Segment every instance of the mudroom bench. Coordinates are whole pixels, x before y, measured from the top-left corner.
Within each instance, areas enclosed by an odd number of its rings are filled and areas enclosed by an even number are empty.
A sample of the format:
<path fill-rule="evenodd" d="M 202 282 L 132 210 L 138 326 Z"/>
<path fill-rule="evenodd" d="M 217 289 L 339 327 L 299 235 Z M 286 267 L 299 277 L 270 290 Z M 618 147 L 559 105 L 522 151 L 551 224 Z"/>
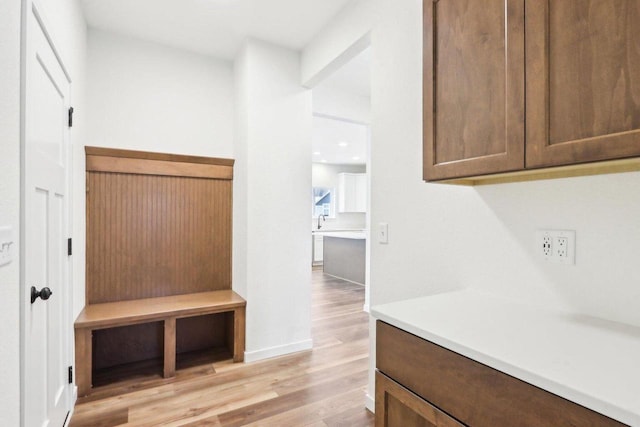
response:
<path fill-rule="evenodd" d="M 245 338 L 245 300 L 232 291 L 232 221 L 233 159 L 191 156 L 86 146 L 86 261 L 85 306 L 75 322 L 76 380 L 79 396 L 86 396 L 95 388 L 130 378 L 134 381 L 162 373 L 165 378 L 174 376 L 176 371 L 196 361 L 233 358 L 235 362 L 243 361 Z"/>
<path fill-rule="evenodd" d="M 91 392 L 92 383 L 93 332 L 97 330 L 127 326 L 151 322 L 163 322 L 164 331 L 163 376 L 167 378 L 175 375 L 176 359 L 176 320 L 184 318 L 222 313 L 231 313 L 234 319 L 228 323 L 227 339 L 229 348 L 232 352 L 234 362 L 242 362 L 244 357 L 245 333 L 245 313 L 246 301 L 232 290 L 212 291 L 161 297 L 112 302 L 86 305 L 75 322 L 76 383 L 78 388 L 78 396 L 86 396 Z"/>

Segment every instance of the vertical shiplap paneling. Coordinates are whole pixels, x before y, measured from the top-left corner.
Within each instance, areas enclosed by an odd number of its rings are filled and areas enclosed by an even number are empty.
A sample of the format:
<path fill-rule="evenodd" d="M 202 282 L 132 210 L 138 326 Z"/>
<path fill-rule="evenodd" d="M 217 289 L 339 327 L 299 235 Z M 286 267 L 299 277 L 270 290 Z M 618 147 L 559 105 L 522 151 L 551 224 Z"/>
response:
<path fill-rule="evenodd" d="M 89 171 L 87 177 L 87 304 L 189 293 L 231 288 L 231 200 L 232 180 L 97 172 Z"/>

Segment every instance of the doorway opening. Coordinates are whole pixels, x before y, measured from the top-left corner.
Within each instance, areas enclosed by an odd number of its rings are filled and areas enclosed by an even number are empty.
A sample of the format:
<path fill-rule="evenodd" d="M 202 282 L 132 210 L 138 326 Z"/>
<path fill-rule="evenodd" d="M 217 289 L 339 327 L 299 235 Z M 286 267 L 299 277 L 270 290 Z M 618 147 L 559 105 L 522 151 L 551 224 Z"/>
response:
<path fill-rule="evenodd" d="M 364 286 L 365 298 L 363 310 L 368 311 L 369 300 L 370 194 L 371 59 L 372 51 L 370 44 L 358 42 L 359 50 L 351 47 L 339 58 L 341 65 L 329 64 L 323 79 L 312 88 L 313 107 L 311 217 L 312 239 L 312 257 L 311 264 L 315 270 L 321 269 L 324 274 Z M 348 51 L 350 58 L 344 58 Z"/>

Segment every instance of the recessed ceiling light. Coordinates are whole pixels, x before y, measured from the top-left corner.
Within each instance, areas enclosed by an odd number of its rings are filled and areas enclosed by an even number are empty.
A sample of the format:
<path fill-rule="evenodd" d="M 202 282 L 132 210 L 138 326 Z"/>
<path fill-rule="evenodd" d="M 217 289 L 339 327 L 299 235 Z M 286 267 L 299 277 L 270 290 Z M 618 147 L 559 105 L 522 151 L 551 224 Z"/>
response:
<path fill-rule="evenodd" d="M 358 160 L 361 158 L 359 156 L 356 156 L 352 157 L 352 160 Z"/>
<path fill-rule="evenodd" d="M 338 143 L 338 146 L 343 147 L 345 147 L 349 145 L 347 144 L 349 143 L 342 141 Z"/>
<path fill-rule="evenodd" d="M 319 151 L 315 151 L 317 152 L 313 152 L 313 155 L 317 156 L 321 154 Z"/>

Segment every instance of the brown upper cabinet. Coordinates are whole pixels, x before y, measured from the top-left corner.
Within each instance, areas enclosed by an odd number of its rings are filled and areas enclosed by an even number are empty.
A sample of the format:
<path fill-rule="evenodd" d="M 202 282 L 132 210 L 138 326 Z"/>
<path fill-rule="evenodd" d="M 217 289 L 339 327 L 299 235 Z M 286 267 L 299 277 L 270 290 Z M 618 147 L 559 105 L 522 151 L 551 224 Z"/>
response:
<path fill-rule="evenodd" d="M 424 0 L 424 180 L 431 181 L 487 176 L 520 176 L 524 174 L 540 178 L 559 176 L 538 169 L 628 158 L 640 157 L 640 24 L 640 0 Z M 566 176 L 639 169 L 637 158 L 631 168 L 628 163 L 618 169 L 608 164 L 594 168 L 568 167 Z M 460 183 L 480 183 L 470 180 L 459 180 Z"/>
<path fill-rule="evenodd" d="M 524 165 L 524 5 L 523 0 L 442 0 L 438 1 L 424 0 L 424 115 L 425 179 L 431 180 L 478 175 L 522 169 Z"/>

